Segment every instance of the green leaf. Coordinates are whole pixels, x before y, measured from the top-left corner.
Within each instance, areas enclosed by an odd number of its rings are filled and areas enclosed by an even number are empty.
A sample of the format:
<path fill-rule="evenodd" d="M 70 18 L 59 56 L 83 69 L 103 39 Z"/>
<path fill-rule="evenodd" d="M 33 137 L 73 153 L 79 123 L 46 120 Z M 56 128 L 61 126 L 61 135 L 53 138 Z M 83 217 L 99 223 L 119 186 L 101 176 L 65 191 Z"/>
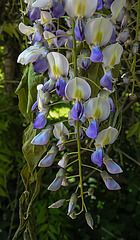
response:
<path fill-rule="evenodd" d="M 99 88 L 95 85 L 98 85 L 100 88 L 100 80 L 104 74 L 103 70 L 102 65 L 101 63 L 91 63 L 91 64 L 87 72 L 88 74 L 88 78 L 92 80 L 95 83 L 91 83 L 93 82 L 87 80 L 91 88 L 91 93 L 92 91 L 91 97 L 96 97 L 99 91 Z"/>
<path fill-rule="evenodd" d="M 25 158 L 27 162 L 29 168 L 29 172 L 32 173 L 36 167 L 39 161 L 43 154 L 47 151 L 48 145 L 44 146 L 39 146 L 31 144 L 32 139 L 36 136 L 38 130 L 34 129 L 33 128 L 33 123 L 32 123 L 25 129 L 23 139 L 23 145 L 22 150 Z"/>
<path fill-rule="evenodd" d="M 35 73 L 33 70 L 33 67 L 31 63 L 30 66 L 25 69 L 23 76 L 20 83 L 15 92 L 18 95 L 19 99 L 19 108 L 24 117 L 30 122 L 33 120 L 33 113 L 31 112 L 31 108 L 34 103 L 37 99 L 37 90 L 36 88 L 38 84 L 43 83 L 44 78 L 42 74 Z"/>
<path fill-rule="evenodd" d="M 118 78 L 120 67 L 120 63 L 116 65 L 112 68 L 112 73 L 114 78 Z"/>
<path fill-rule="evenodd" d="M 138 135 L 139 137 L 140 131 L 140 123 L 135 123 L 135 124 L 131 126 L 128 132 L 127 137 L 128 138 L 132 136 L 133 135 Z"/>

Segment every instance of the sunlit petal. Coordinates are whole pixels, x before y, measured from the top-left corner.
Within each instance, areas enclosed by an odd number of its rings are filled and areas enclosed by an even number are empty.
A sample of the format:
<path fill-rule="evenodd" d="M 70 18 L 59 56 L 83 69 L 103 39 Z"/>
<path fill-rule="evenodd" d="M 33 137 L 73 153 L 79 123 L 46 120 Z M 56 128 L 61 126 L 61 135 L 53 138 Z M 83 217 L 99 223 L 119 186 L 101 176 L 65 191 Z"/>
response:
<path fill-rule="evenodd" d="M 92 153 L 91 158 L 91 159 L 93 163 L 98 165 L 100 168 L 103 162 L 103 150 L 104 149 L 100 148 L 99 149 Z"/>
<path fill-rule="evenodd" d="M 99 145 L 104 146 L 108 144 L 112 144 L 117 138 L 118 134 L 118 130 L 117 129 L 112 127 L 108 127 L 108 128 L 103 130 L 100 132 L 99 133 L 97 136 L 96 140 L 95 141 L 95 145 Z"/>
<path fill-rule="evenodd" d="M 43 130 L 36 136 L 35 136 L 31 142 L 32 144 L 37 145 L 46 145 L 48 142 L 49 141 L 52 130 L 52 126 L 50 125 L 48 125 L 45 130 Z"/>
<path fill-rule="evenodd" d="M 65 89 L 65 93 L 66 97 L 70 100 L 74 100 L 74 99 L 78 100 L 83 99 L 81 100 L 86 100 L 90 97 L 91 93 L 91 89 L 89 85 L 84 79 L 77 77 L 74 78 L 68 82 Z"/>
<path fill-rule="evenodd" d="M 62 123 L 58 123 L 54 125 L 54 128 L 53 133 L 56 138 L 59 139 L 61 138 L 61 136 L 70 134 L 69 133 L 69 132 L 65 125 L 61 122 Z"/>
<path fill-rule="evenodd" d="M 96 138 L 98 133 L 99 127 L 96 121 L 92 121 L 86 131 L 86 135 L 91 138 L 95 139 Z"/>
<path fill-rule="evenodd" d="M 97 98 L 92 98 L 87 101 L 85 105 L 85 114 L 86 118 L 91 118 L 97 120 L 102 121 L 108 118 L 108 117 L 110 113 L 110 106 L 108 102 L 108 101 L 101 97 L 95 97 Z"/>

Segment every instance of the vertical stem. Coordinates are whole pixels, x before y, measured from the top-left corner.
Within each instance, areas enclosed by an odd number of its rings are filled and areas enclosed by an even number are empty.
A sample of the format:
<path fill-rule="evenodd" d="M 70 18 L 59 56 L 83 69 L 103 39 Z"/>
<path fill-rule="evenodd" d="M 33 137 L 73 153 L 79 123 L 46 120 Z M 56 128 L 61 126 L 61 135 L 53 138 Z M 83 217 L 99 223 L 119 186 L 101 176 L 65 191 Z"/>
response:
<path fill-rule="evenodd" d="M 133 78 L 132 92 L 132 96 L 134 92 L 135 80 L 136 76 L 135 75 L 136 61 L 136 54 L 133 59 L 133 61 L 131 69 L 132 74 Z M 139 20 L 140 8 L 140 0 L 138 0 L 137 16 L 136 25 L 136 30 L 135 41 L 139 40 L 138 39 L 139 24 Z"/>
<path fill-rule="evenodd" d="M 81 154 L 80 138 L 79 129 L 79 121 L 76 121 L 77 137 L 77 141 L 78 155 L 79 169 L 80 185 L 81 197 L 82 203 L 82 207 L 81 211 L 82 213 L 84 206 L 85 208 L 86 209 L 84 201 L 83 192 L 82 174 L 82 169 Z M 77 59 L 76 44 L 75 33 L 74 35 L 75 22 L 73 18 L 72 21 L 72 27 L 73 43 L 73 50 L 74 66 L 74 77 L 77 77 L 78 76 L 77 69 Z"/>

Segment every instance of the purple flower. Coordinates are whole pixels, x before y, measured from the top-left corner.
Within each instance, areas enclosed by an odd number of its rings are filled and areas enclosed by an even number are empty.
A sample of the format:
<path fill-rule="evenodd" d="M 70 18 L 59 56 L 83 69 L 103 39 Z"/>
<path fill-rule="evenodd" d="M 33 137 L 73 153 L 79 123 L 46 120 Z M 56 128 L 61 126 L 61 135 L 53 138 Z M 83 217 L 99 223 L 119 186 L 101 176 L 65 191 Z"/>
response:
<path fill-rule="evenodd" d="M 103 0 L 98 0 L 97 6 L 97 10 L 101 10 L 103 6 Z"/>
<path fill-rule="evenodd" d="M 59 18 L 64 15 L 65 11 L 63 6 L 61 2 L 58 0 L 53 0 L 53 4 L 51 8 L 52 14 L 54 18 Z"/>
<path fill-rule="evenodd" d="M 72 214 L 73 210 L 74 211 L 77 201 L 78 197 L 77 199 L 77 194 L 75 193 L 74 192 L 71 196 L 68 208 L 68 215 Z"/>
<path fill-rule="evenodd" d="M 50 125 L 47 125 L 46 129 L 42 130 L 37 136 L 35 136 L 31 142 L 32 144 L 37 145 L 46 145 L 48 142 L 50 138 L 52 132 L 52 128 L 54 128 Z"/>
<path fill-rule="evenodd" d="M 110 90 L 111 90 L 113 85 L 112 86 L 111 76 L 111 72 L 109 72 L 103 76 L 100 81 L 101 86 L 102 86 Z"/>
<path fill-rule="evenodd" d="M 75 26 L 74 32 L 75 34 L 75 39 L 78 41 L 83 41 L 85 38 L 84 30 L 85 28 L 85 24 L 84 24 L 82 19 L 77 19 Z"/>
<path fill-rule="evenodd" d="M 77 102 L 73 105 L 73 107 L 71 111 L 71 116 L 74 120 L 78 120 L 79 121 L 82 117 L 84 112 L 84 108 L 83 104 L 79 101 L 75 101 Z"/>
<path fill-rule="evenodd" d="M 106 171 L 103 171 L 101 174 L 101 176 L 106 186 L 109 190 L 117 190 L 121 189 L 120 185 L 110 176 L 108 174 Z"/>
<path fill-rule="evenodd" d="M 65 44 L 66 40 L 70 37 L 66 35 L 68 34 L 66 32 L 59 29 L 56 31 L 56 33 L 57 39 L 56 37 L 55 42 L 58 48 L 59 47 L 60 47 Z M 66 36 L 61 36 L 61 35 L 65 35 Z M 59 36 L 60 34 L 60 38 Z"/>
<path fill-rule="evenodd" d="M 81 61 L 81 65 L 84 70 L 87 71 L 88 67 L 89 69 L 90 63 L 90 59 L 86 58 L 84 60 L 84 57 Z"/>
<path fill-rule="evenodd" d="M 32 22 L 33 22 L 38 19 L 40 19 L 41 11 L 41 9 L 36 7 L 32 7 L 30 8 L 29 9 L 28 14 L 27 14 Z"/>
<path fill-rule="evenodd" d="M 93 47 L 90 58 L 92 62 L 101 62 L 103 59 L 103 55 L 99 47 L 97 46 L 95 47 Z"/>
<path fill-rule="evenodd" d="M 34 119 L 34 123 L 33 128 L 36 129 L 41 129 L 45 126 L 47 122 L 44 112 L 40 112 L 37 116 L 35 120 Z"/>
<path fill-rule="evenodd" d="M 110 111 L 115 112 L 115 106 L 113 101 L 111 97 L 110 98 L 109 96 L 108 101 L 110 105 Z"/>
<path fill-rule="evenodd" d="M 99 127 L 96 121 L 92 121 L 86 131 L 86 135 L 91 138 L 96 139 L 98 133 Z"/>
<path fill-rule="evenodd" d="M 37 59 L 33 64 L 33 68 L 34 72 L 44 73 L 48 68 L 48 63 L 47 58 L 41 55 L 41 57 L 40 55 Z"/>
<path fill-rule="evenodd" d="M 110 39 L 109 42 L 114 43 L 116 42 L 116 28 L 114 24 L 113 26 L 113 31 Z"/>
<path fill-rule="evenodd" d="M 39 162 L 38 166 L 41 167 L 48 167 L 52 165 L 55 157 L 58 151 L 57 147 L 56 146 L 52 146 L 50 150 L 48 152 L 46 156 Z"/>
<path fill-rule="evenodd" d="M 92 162 L 96 164 L 97 164 L 100 168 L 103 162 L 103 150 L 104 149 L 100 148 L 97 150 L 93 153 L 92 152 L 91 158 Z"/>
<path fill-rule="evenodd" d="M 56 90 L 56 94 L 57 93 L 59 97 L 61 97 L 65 96 L 65 91 L 66 83 L 62 78 L 58 78 L 58 79 L 55 85 Z"/>

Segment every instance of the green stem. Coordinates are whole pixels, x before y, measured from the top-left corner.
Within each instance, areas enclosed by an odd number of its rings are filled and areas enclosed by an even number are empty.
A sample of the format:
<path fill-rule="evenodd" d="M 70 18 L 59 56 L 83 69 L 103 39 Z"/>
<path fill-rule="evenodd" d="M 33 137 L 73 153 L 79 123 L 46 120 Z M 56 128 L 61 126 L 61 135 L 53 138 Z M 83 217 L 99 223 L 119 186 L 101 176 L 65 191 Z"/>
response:
<path fill-rule="evenodd" d="M 67 165 L 66 167 L 68 167 L 74 163 L 78 161 L 78 159 L 75 160 L 68 164 Z"/>
<path fill-rule="evenodd" d="M 83 192 L 82 174 L 82 169 L 81 154 L 80 138 L 79 127 L 79 121 L 76 121 L 77 137 L 77 141 L 78 155 L 79 169 L 80 185 L 79 183 L 81 195 L 82 205 L 81 212 L 79 214 L 82 212 L 85 205 L 84 201 Z M 75 32 L 74 34 L 75 22 L 73 18 L 72 21 L 72 27 L 73 43 L 73 52 L 74 68 L 74 77 L 77 77 L 78 76 L 77 67 L 77 56 L 76 45 Z"/>
<path fill-rule="evenodd" d="M 101 172 L 103 171 L 99 169 L 91 166 L 90 165 L 82 164 L 82 166 L 86 167 L 91 168 L 100 172 Z"/>
<path fill-rule="evenodd" d="M 94 151 L 86 148 L 83 148 L 81 147 L 82 150 L 91 151 L 92 153 L 96 151 Z"/>

